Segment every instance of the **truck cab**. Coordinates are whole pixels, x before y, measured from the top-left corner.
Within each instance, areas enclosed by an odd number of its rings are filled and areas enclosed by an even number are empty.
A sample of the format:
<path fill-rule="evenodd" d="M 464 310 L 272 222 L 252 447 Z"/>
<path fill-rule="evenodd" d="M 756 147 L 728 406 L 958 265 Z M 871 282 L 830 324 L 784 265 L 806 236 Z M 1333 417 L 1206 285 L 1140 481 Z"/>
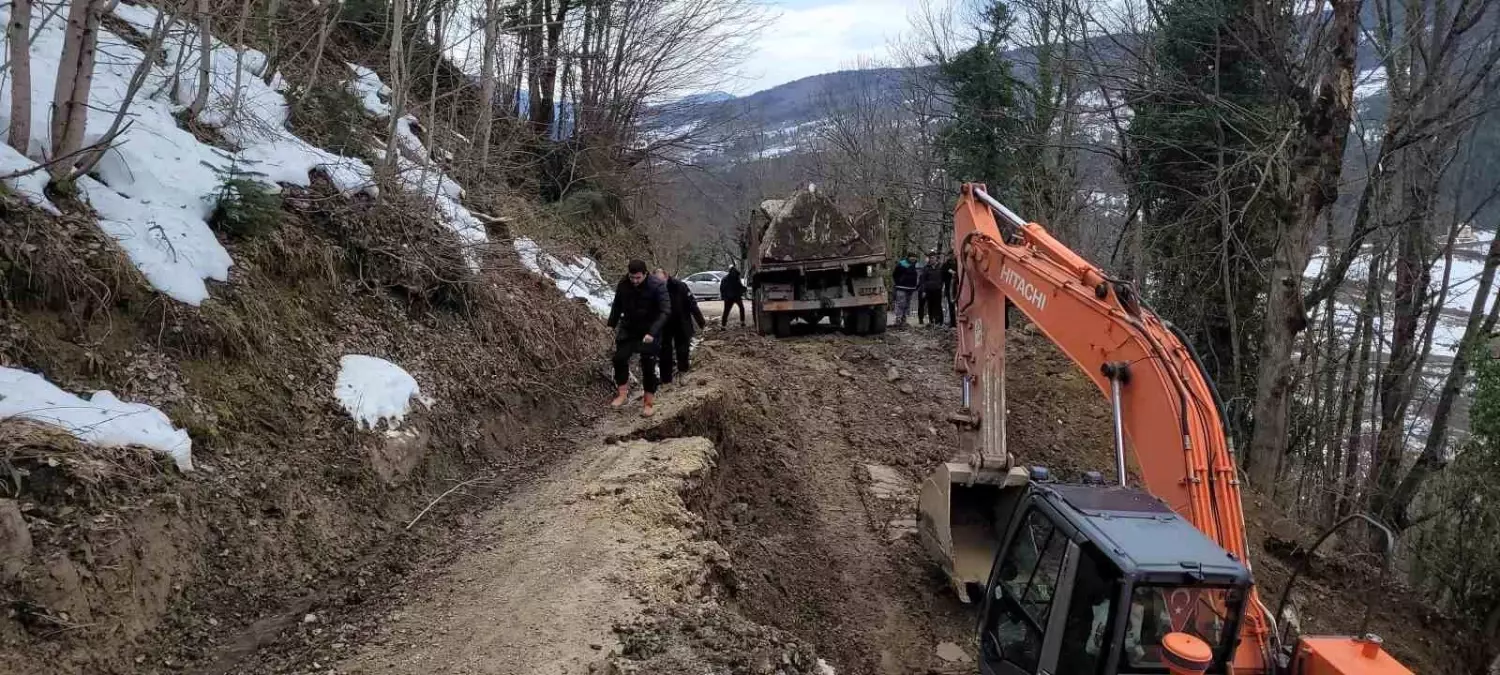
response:
<path fill-rule="evenodd" d="M 1237 646 L 1240 626 L 1252 582 L 1249 570 L 1161 501 L 1140 490 L 1096 484 L 1066 485 L 1031 481 L 1007 518 L 999 518 L 1005 529 L 986 584 L 980 617 L 980 671 L 986 675 L 1092 675 L 1120 673 L 1166 673 L 1174 655 L 1164 652 L 1163 641 L 1169 633 L 1187 634 L 1203 641 L 1211 652 L 1208 673 L 1225 673 Z"/>

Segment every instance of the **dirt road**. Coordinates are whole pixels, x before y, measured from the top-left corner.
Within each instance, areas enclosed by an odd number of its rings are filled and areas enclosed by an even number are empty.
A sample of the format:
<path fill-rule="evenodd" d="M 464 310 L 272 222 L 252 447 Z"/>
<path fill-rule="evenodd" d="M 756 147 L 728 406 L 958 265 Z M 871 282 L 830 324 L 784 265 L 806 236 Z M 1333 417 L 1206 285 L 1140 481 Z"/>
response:
<path fill-rule="evenodd" d="M 576 437 L 577 451 L 509 500 L 476 518 L 458 535 L 450 555 L 437 555 L 402 585 L 345 617 L 332 607 L 310 615 L 291 647 L 256 655 L 240 672 L 532 674 L 615 672 L 664 673 L 972 673 L 972 614 L 954 597 L 915 541 L 915 497 L 919 478 L 953 451 L 955 434 L 944 418 L 958 403 L 951 367 L 951 333 L 942 328 L 909 328 L 869 340 L 822 333 L 784 340 L 713 328 L 704 333 L 693 374 L 662 392 L 659 416 L 645 421 L 632 411 L 611 412 Z M 1101 406 L 1065 423 L 1049 413 L 1063 396 L 1084 400 L 1068 381 L 1047 376 L 1071 367 L 1057 355 L 1022 342 L 1012 363 L 1013 414 L 1024 419 L 1013 442 L 1066 468 L 1088 454 L 1053 452 L 1063 438 L 1108 449 L 1108 430 Z"/>

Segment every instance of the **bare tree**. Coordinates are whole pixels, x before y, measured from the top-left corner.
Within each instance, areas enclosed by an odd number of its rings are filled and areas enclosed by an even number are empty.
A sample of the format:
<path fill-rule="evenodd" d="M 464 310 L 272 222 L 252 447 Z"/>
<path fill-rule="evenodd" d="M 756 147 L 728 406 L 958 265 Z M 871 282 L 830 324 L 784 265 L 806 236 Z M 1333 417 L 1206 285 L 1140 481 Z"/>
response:
<path fill-rule="evenodd" d="M 52 155 L 54 159 L 72 157 L 82 150 L 87 120 L 89 95 L 92 83 L 103 0 L 74 0 L 70 11 L 55 89 L 51 123 L 52 139 Z M 71 161 L 59 161 L 50 166 L 51 171 L 55 177 L 68 177 L 73 169 Z"/>
<path fill-rule="evenodd" d="M 400 123 L 405 113 L 407 85 L 405 74 L 406 66 L 403 55 L 404 31 L 402 27 L 406 9 L 404 0 L 392 0 L 391 5 L 392 24 L 390 32 L 389 68 L 393 93 L 391 105 L 392 111 L 387 131 L 388 135 L 383 167 L 392 174 L 399 170 L 400 146 L 399 137 Z"/>
<path fill-rule="evenodd" d="M 1296 106 L 1298 125 L 1291 131 L 1291 190 L 1288 196 L 1295 207 L 1276 242 L 1269 271 L 1269 284 L 1259 356 L 1252 437 L 1245 461 L 1252 482 L 1263 489 L 1271 489 L 1290 436 L 1289 409 L 1294 373 L 1290 366 L 1297 336 L 1307 325 L 1302 282 L 1311 252 L 1313 232 L 1324 213 L 1337 199 L 1344 151 L 1353 114 L 1355 62 L 1360 0 L 1329 0 L 1333 10 L 1316 30 L 1303 55 L 1304 68 L 1275 58 L 1270 62 L 1279 84 Z M 1276 33 L 1280 17 L 1263 17 L 1260 25 L 1275 41 L 1290 38 Z"/>
<path fill-rule="evenodd" d="M 199 53 L 198 60 L 198 85 L 193 102 L 189 105 L 189 115 L 195 117 L 202 113 L 207 105 L 212 84 L 212 15 L 209 0 L 197 0 L 197 20 Z"/>
<path fill-rule="evenodd" d="M 31 91 L 32 81 L 30 69 L 29 47 L 32 12 L 30 0 L 13 0 L 10 12 L 10 19 L 7 29 L 11 75 L 11 89 L 10 126 L 7 143 L 23 154 L 30 154 L 31 116 Z"/>

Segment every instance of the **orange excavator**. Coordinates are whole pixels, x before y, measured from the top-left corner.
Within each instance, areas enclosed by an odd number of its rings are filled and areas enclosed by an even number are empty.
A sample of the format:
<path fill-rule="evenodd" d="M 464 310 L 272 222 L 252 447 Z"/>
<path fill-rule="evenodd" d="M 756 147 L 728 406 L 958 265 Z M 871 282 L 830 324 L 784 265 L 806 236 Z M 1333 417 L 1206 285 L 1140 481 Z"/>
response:
<path fill-rule="evenodd" d="M 1118 673 L 1220 673 L 1242 675 L 1411 675 L 1372 635 L 1283 637 L 1276 629 L 1275 616 L 1260 600 L 1251 573 L 1239 482 L 1216 390 L 1182 333 L 1143 304 L 1131 284 L 1113 278 L 989 196 L 983 185 L 965 184 L 955 212 L 954 249 L 957 259 L 958 344 L 955 365 L 962 378 L 963 407 L 952 417 L 960 432 L 960 456 L 941 466 L 922 484 L 919 535 L 946 571 L 961 599 L 979 604 L 980 671 L 986 675 L 1114 675 Z M 1025 315 L 1093 380 L 1110 401 L 1113 417 L 1116 482 L 1108 485 L 1101 472 L 1088 472 L 1080 485 L 1054 482 L 1043 467 L 1022 468 L 1006 450 L 1004 373 L 1007 318 L 1011 307 Z M 1128 487 L 1127 452 L 1133 453 L 1144 489 Z"/>

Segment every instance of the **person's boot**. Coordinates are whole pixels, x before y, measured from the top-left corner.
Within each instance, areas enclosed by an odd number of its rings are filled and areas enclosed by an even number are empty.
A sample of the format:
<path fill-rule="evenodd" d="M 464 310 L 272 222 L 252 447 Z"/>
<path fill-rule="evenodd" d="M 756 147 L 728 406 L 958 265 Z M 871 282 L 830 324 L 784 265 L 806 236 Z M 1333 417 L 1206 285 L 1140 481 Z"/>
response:
<path fill-rule="evenodd" d="M 641 417 L 652 417 L 655 411 L 654 406 L 655 394 L 651 393 L 645 393 L 643 400 L 643 407 L 641 413 Z"/>
<path fill-rule="evenodd" d="M 617 395 L 610 403 L 611 407 L 618 408 L 623 406 L 627 401 L 629 394 L 629 384 L 624 385 L 619 385 Z"/>

